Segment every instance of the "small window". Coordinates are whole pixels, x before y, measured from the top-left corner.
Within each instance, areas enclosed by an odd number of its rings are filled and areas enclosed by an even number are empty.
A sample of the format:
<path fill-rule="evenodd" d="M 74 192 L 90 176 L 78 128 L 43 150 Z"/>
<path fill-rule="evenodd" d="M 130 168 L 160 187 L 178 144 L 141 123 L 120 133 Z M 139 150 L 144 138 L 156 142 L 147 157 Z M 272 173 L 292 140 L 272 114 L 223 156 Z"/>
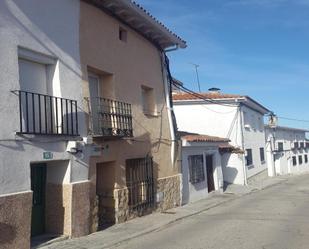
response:
<path fill-rule="evenodd" d="M 300 166 L 303 162 L 303 160 L 302 155 L 300 155 L 298 156 L 299 162 Z"/>
<path fill-rule="evenodd" d="M 189 181 L 193 184 L 199 183 L 200 182 L 205 181 L 204 162 L 203 155 L 193 155 L 188 157 L 189 165 Z"/>
<path fill-rule="evenodd" d="M 305 163 L 308 163 L 308 155 L 306 155 L 304 156 L 305 160 Z"/>
<path fill-rule="evenodd" d="M 299 148 L 299 143 L 298 142 L 294 142 L 294 147 L 295 149 Z"/>
<path fill-rule="evenodd" d="M 261 149 L 260 147 L 260 159 L 263 164 L 265 161 L 265 154 L 263 146 Z"/>
<path fill-rule="evenodd" d="M 297 160 L 296 156 L 294 156 L 292 157 L 293 165 L 294 166 L 298 165 L 297 164 Z"/>
<path fill-rule="evenodd" d="M 252 166 L 253 164 L 253 162 L 252 149 L 246 149 L 246 166 Z"/>
<path fill-rule="evenodd" d="M 155 99 L 154 90 L 153 88 L 145 87 L 147 86 L 142 86 L 141 91 L 142 89 L 142 105 L 144 114 L 153 115 L 155 115 L 156 109 Z"/>
<path fill-rule="evenodd" d="M 278 142 L 278 150 L 279 152 L 283 152 L 284 150 L 284 144 L 282 142 Z"/>
<path fill-rule="evenodd" d="M 300 142 L 300 148 L 305 148 L 304 142 Z"/>
<path fill-rule="evenodd" d="M 124 29 L 120 27 L 119 30 L 119 40 L 124 41 L 122 42 L 127 42 L 127 30 Z"/>

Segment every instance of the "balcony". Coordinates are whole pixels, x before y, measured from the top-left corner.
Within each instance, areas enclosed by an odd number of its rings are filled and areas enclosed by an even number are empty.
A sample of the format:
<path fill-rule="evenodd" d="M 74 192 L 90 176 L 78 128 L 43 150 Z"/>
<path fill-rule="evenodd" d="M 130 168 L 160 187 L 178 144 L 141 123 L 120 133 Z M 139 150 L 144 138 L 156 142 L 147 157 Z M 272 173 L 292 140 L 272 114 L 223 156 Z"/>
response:
<path fill-rule="evenodd" d="M 129 137 L 133 137 L 132 115 L 131 104 L 126 103 L 109 99 L 97 97 L 98 98 L 92 98 L 91 101 L 92 132 L 94 137 L 114 138 Z"/>
<path fill-rule="evenodd" d="M 43 94 L 17 90 L 13 92 L 19 96 L 19 115 L 20 129 L 18 134 L 47 135 L 77 136 L 79 136 L 78 129 L 77 101 Z"/>

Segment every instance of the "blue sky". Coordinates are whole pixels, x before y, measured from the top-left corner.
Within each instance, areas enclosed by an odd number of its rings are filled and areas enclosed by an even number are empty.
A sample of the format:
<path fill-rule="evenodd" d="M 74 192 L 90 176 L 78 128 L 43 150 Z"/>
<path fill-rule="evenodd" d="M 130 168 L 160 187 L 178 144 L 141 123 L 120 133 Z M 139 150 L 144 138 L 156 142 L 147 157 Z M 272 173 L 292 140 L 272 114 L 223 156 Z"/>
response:
<path fill-rule="evenodd" d="M 309 0 L 167 0 L 162 1 L 150 0 L 138 0 L 138 2 L 173 31 L 187 41 L 188 48 L 168 54 L 171 60 L 171 69 L 175 77 L 184 82 L 187 87 L 197 91 L 196 78 L 194 68 L 190 63 L 200 64 L 199 71 L 202 91 L 206 91 L 211 87 L 219 87 L 226 93 L 249 95 L 273 111 L 280 116 L 306 120 L 309 120 Z M 303 128 L 309 128 L 309 123 L 290 121 L 281 119 L 279 124 Z"/>

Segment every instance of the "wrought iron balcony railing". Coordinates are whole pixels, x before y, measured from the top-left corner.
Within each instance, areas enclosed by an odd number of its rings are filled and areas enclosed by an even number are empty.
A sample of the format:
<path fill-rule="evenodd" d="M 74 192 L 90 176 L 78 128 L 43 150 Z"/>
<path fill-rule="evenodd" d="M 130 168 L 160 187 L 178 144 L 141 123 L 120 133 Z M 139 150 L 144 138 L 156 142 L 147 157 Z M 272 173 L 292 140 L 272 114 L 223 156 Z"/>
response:
<path fill-rule="evenodd" d="M 19 113 L 20 127 L 19 134 L 49 135 L 78 136 L 78 122 L 77 101 L 43 94 L 17 90 L 13 92 L 19 95 Z"/>
<path fill-rule="evenodd" d="M 132 116 L 131 104 L 126 103 L 109 99 L 99 97 L 91 99 L 92 124 L 92 129 L 94 137 L 95 136 L 110 137 L 133 137 Z"/>

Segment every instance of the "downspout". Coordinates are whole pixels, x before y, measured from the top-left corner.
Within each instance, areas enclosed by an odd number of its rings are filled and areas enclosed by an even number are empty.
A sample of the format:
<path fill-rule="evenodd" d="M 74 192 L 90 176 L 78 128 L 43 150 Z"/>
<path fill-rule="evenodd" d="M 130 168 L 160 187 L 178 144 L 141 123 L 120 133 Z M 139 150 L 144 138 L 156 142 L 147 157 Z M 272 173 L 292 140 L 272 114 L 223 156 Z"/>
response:
<path fill-rule="evenodd" d="M 176 137 L 176 129 L 175 118 L 172 106 L 171 87 L 171 76 L 169 68 L 168 59 L 165 53 L 177 50 L 180 47 L 177 45 L 176 47 L 169 49 L 163 51 L 161 55 L 161 61 L 163 76 L 163 80 L 165 96 L 167 108 L 168 120 L 170 130 L 171 142 L 171 161 L 174 168 L 176 157 L 176 151 L 177 147 L 176 142 L 177 142 Z"/>
<path fill-rule="evenodd" d="M 244 120 L 242 108 L 243 104 L 242 103 L 238 104 L 241 106 L 239 106 L 240 112 L 240 118 L 241 126 L 240 124 L 241 129 L 242 143 L 242 147 L 243 151 L 245 151 L 244 134 Z M 244 181 L 244 185 L 248 185 L 247 172 L 245 160 L 243 160 L 243 167 Z"/>

